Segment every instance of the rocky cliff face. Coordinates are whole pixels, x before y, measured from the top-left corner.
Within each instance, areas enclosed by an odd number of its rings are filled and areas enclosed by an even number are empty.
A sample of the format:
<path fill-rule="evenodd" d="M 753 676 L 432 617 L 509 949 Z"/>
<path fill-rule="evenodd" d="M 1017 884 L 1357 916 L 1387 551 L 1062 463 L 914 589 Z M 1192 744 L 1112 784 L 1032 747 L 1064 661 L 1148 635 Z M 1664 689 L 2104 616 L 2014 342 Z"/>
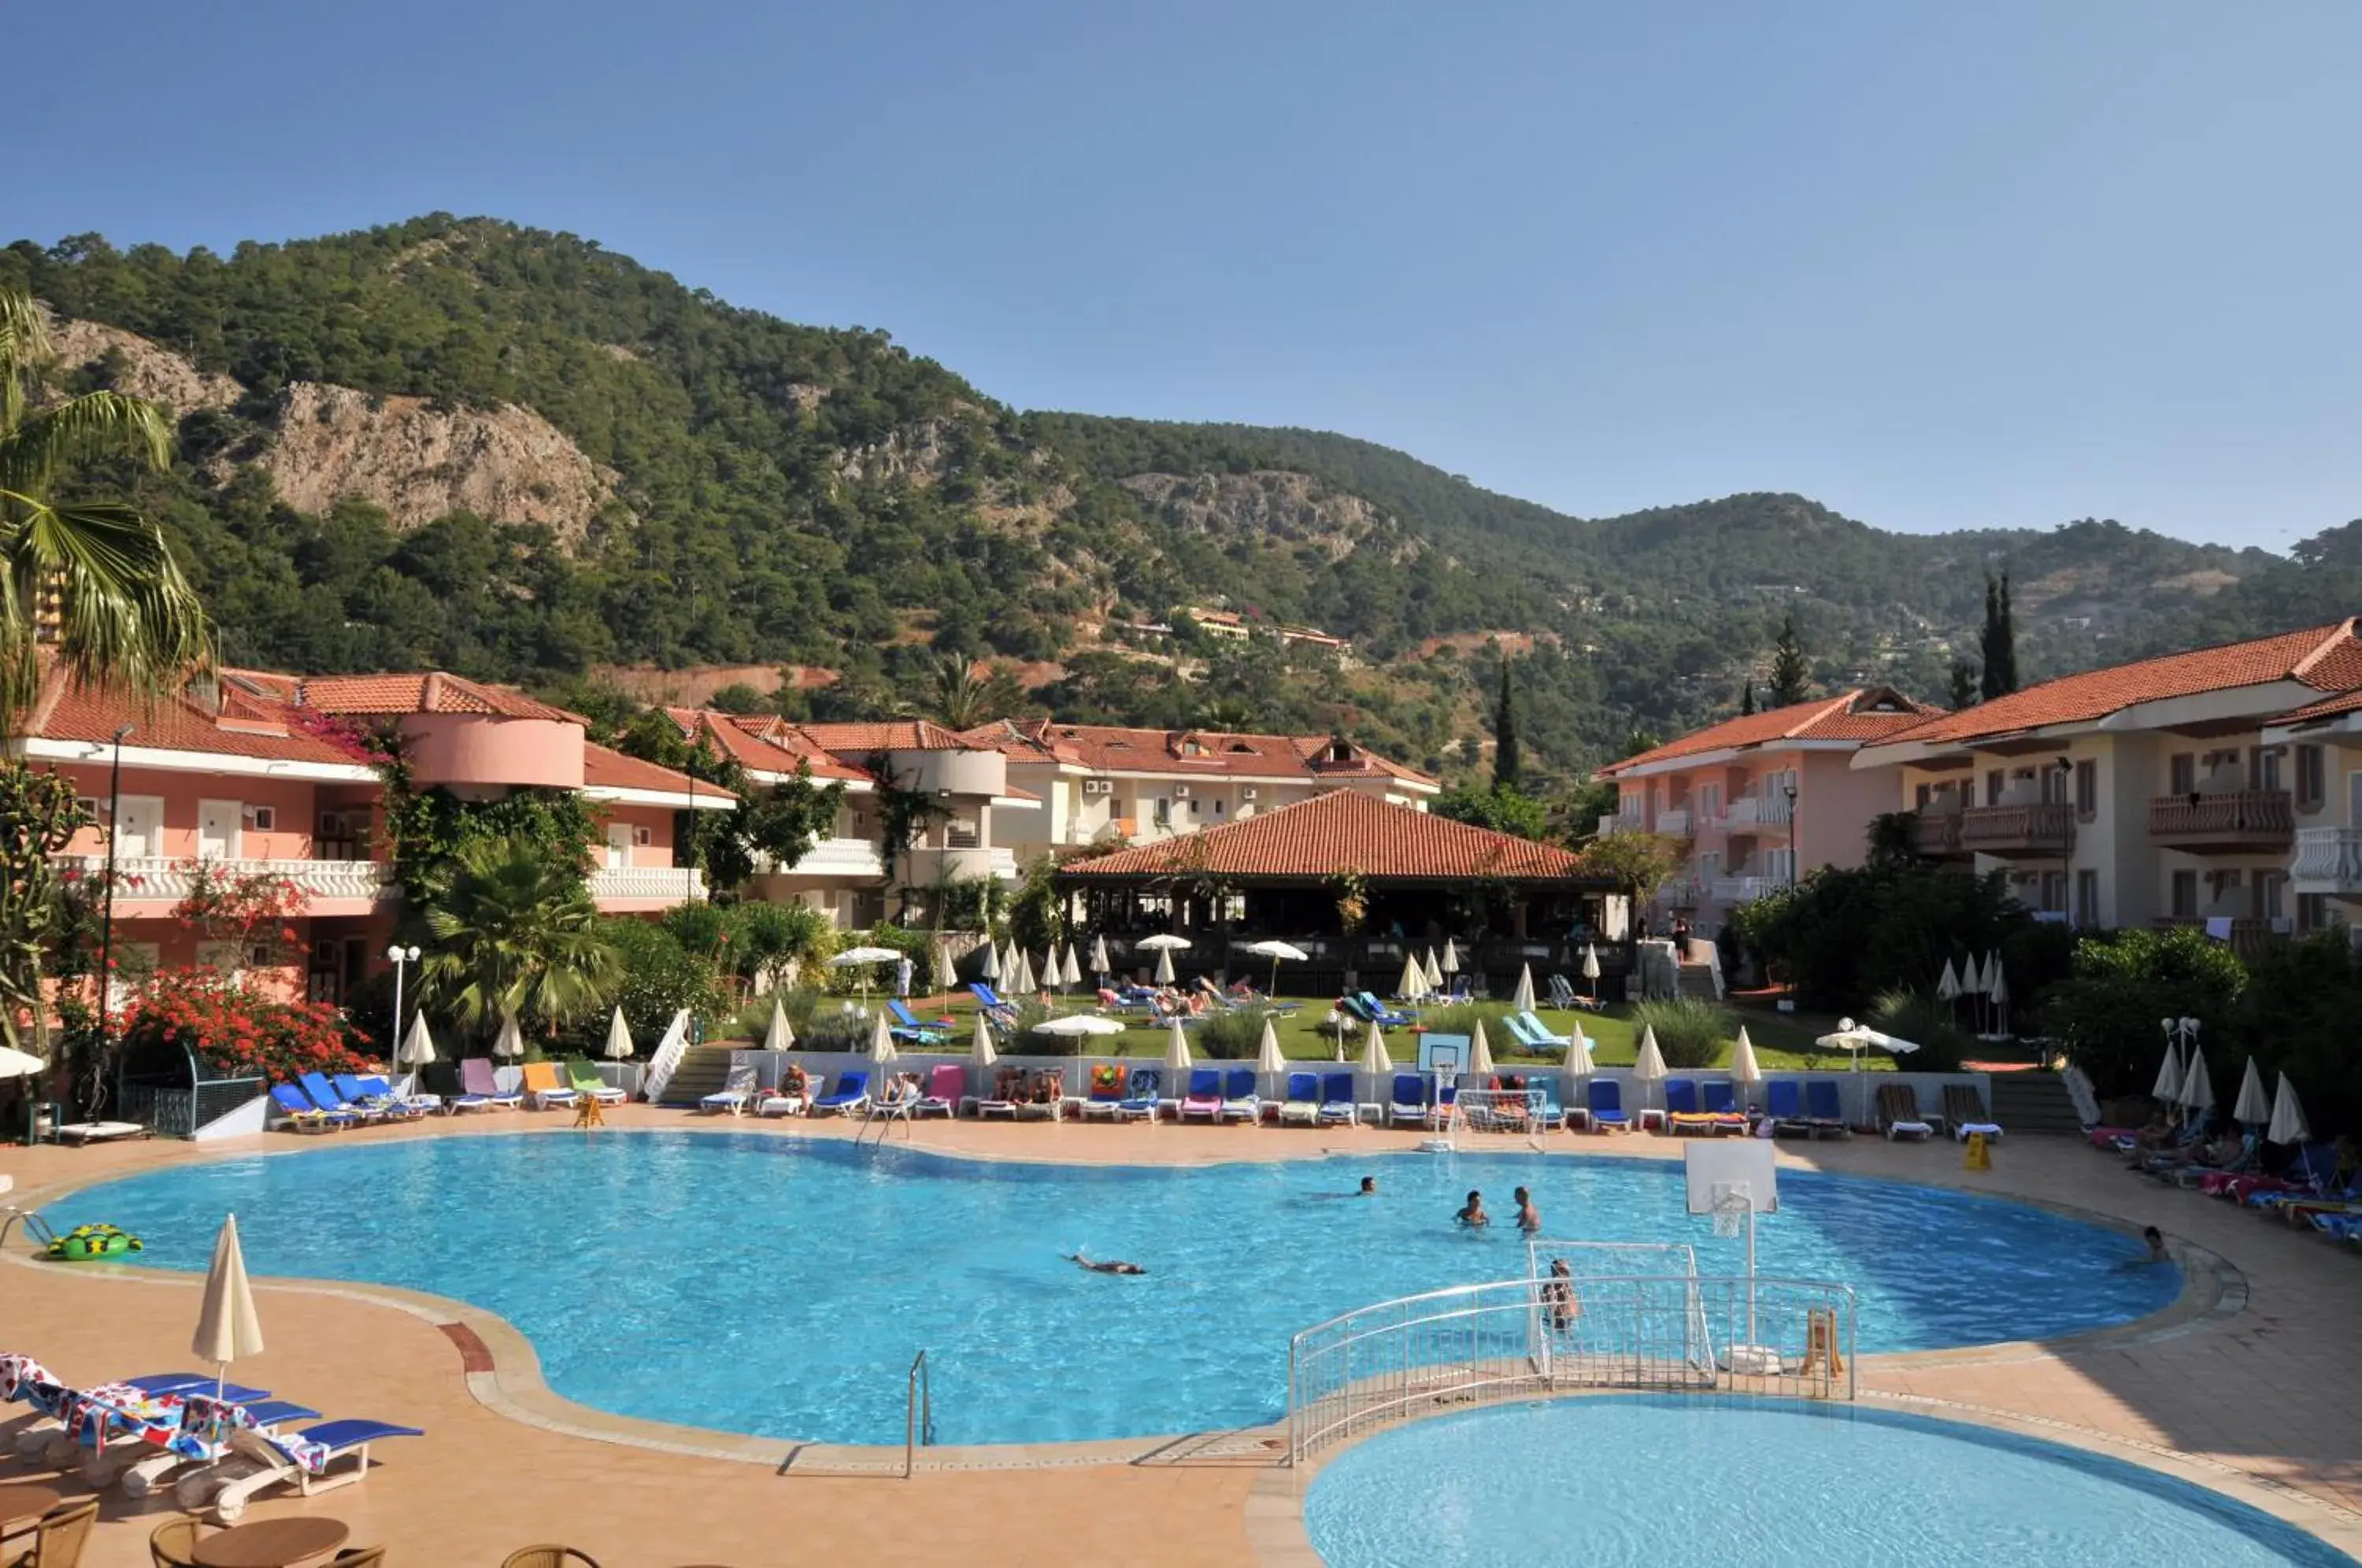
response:
<path fill-rule="evenodd" d="M 599 511 L 613 498 L 616 474 L 590 461 L 570 440 L 535 411 L 512 405 L 486 411 L 439 411 L 420 398 L 370 395 L 343 387 L 297 381 L 289 388 L 279 412 L 277 436 L 260 461 L 282 497 L 298 510 L 325 511 L 345 496 L 358 496 L 382 507 L 397 525 L 416 525 L 454 511 L 470 511 L 492 521 L 547 525 L 563 541 L 577 542 Z"/>
<path fill-rule="evenodd" d="M 90 321 L 52 321 L 49 330 L 58 371 L 72 372 L 112 359 L 110 384 L 115 391 L 158 403 L 182 416 L 203 409 L 229 407 L 244 394 L 239 383 L 228 376 L 203 371 L 181 356 L 132 332 Z"/>
<path fill-rule="evenodd" d="M 1342 559 L 1379 530 L 1385 515 L 1361 498 L 1335 491 L 1312 476 L 1295 471 L 1265 470 L 1241 474 L 1135 474 L 1120 480 L 1123 487 L 1170 522 L 1196 532 L 1230 534 L 1244 532 L 1322 549 L 1332 559 Z"/>

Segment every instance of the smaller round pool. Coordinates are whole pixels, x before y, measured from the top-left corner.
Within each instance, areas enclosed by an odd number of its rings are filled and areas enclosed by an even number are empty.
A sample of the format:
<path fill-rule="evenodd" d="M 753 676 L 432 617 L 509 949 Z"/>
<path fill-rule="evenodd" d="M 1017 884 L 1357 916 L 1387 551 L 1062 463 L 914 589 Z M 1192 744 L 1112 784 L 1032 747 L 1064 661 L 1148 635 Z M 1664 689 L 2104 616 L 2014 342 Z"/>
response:
<path fill-rule="evenodd" d="M 1695 1562 L 1749 1565 L 2043 1563 L 2047 1568 L 2119 1568 L 2127 1563 L 2203 1562 L 2212 1568 L 2290 1564 L 2354 1566 L 2354 1559 L 2305 1532 L 2236 1501 L 2136 1465 L 2031 1439 L 1895 1412 L 1803 1403 L 1634 1395 L 1583 1397 L 1481 1410 L 1417 1422 L 1350 1448 L 1319 1474 L 1305 1504 L 1310 1540 L 1331 1568 Z"/>

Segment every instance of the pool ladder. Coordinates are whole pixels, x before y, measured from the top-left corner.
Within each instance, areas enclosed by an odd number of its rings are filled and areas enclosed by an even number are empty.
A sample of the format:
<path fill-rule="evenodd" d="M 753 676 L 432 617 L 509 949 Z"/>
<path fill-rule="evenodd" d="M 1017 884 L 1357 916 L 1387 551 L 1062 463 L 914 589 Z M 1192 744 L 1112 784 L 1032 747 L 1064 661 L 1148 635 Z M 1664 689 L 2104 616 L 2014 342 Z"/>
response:
<path fill-rule="evenodd" d="M 908 1406 L 906 1419 L 906 1445 L 904 1478 L 909 1480 L 914 1473 L 915 1451 L 918 1446 L 933 1446 L 935 1441 L 927 1352 L 922 1349 L 915 1355 L 908 1375 Z"/>

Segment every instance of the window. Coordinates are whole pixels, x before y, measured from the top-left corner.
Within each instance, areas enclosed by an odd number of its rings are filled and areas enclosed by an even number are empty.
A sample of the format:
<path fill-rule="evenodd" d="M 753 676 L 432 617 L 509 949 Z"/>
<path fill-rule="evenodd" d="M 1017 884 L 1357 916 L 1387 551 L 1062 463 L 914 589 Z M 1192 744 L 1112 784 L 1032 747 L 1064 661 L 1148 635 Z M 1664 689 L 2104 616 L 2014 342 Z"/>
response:
<path fill-rule="evenodd" d="M 1717 782 L 1699 785 L 1697 792 L 1698 816 L 1703 822 L 1720 817 L 1724 786 Z"/>
<path fill-rule="evenodd" d="M 2327 896 L 2321 894 L 2303 894 L 2296 898 L 2296 930 L 2299 934 L 2309 934 L 2325 928 L 2330 922 Z"/>
<path fill-rule="evenodd" d="M 1157 797 L 1153 803 L 1153 821 L 1154 825 L 1160 828 L 1170 828 L 1172 822 L 1172 804 L 1169 797 Z"/>
<path fill-rule="evenodd" d="M 2196 790 L 2196 760 L 2192 753 L 2173 754 L 2169 760 L 2169 793 L 2179 795 L 2189 795 Z"/>
<path fill-rule="evenodd" d="M 2193 869 L 2173 870 L 2170 878 L 2170 915 L 2177 920 L 2196 919 L 2198 907 L 2197 888 L 2197 874 Z"/>
<path fill-rule="evenodd" d="M 266 805 L 258 805 L 251 808 L 252 815 L 252 824 L 258 831 L 275 831 L 275 808 Z"/>
<path fill-rule="evenodd" d="M 2048 870 L 2042 874 L 2040 908 L 2046 911 L 2064 913 L 2066 909 L 2067 874 L 2062 870 Z"/>
<path fill-rule="evenodd" d="M 1211 804 L 1211 812 L 1214 816 L 1219 817 L 1224 815 L 1225 806 L 1225 801 L 1220 798 L 1216 798 Z"/>
<path fill-rule="evenodd" d="M 2099 794 L 2096 759 L 2083 759 L 2077 762 L 2074 768 L 2074 801 L 2079 820 L 2085 823 L 2092 822 L 2096 816 Z"/>
<path fill-rule="evenodd" d="M 1999 805 L 2003 791 L 2004 775 L 2002 769 L 1992 769 L 1985 774 L 1985 803 L 1988 807 Z"/>
<path fill-rule="evenodd" d="M 2257 918 L 2274 921 L 2286 919 L 2286 873 L 2274 871 L 2258 871 L 2253 882 L 2251 913 Z"/>
<path fill-rule="evenodd" d="M 2065 804 L 2068 799 L 2070 772 L 2053 764 L 2043 766 L 2040 771 L 2039 798 L 2044 804 Z"/>
<path fill-rule="evenodd" d="M 1928 808 L 1934 790 L 1934 785 L 1923 782 L 1916 786 L 1915 793 L 1915 809 L 1923 812 Z"/>
<path fill-rule="evenodd" d="M 2099 906 L 2099 876 L 2097 870 L 2086 868 L 2076 871 L 2074 920 L 2077 925 L 2088 928 L 2097 928 L 2101 923 Z"/>
<path fill-rule="evenodd" d="M 2250 753 L 2250 789 L 2261 790 L 2277 790 L 2284 788 L 2283 758 L 2285 747 L 2258 748 Z"/>
<path fill-rule="evenodd" d="M 2207 888 L 2209 903 L 2214 912 L 2221 912 L 2222 907 L 2234 901 L 2241 887 L 2241 873 L 2235 869 L 2207 871 L 2204 878 Z"/>
<path fill-rule="evenodd" d="M 2316 745 L 2299 745 L 2294 751 L 2294 805 L 2299 812 L 2313 812 L 2321 811 L 2325 800 L 2325 767 L 2323 747 Z"/>

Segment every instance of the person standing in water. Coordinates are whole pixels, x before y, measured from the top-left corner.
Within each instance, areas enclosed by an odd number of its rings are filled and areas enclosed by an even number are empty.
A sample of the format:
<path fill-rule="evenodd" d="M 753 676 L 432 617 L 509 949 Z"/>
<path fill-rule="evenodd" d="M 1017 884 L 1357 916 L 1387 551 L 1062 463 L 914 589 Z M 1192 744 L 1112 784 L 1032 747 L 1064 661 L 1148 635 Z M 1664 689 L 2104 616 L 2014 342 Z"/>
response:
<path fill-rule="evenodd" d="M 1515 1188 L 1514 1197 L 1517 1207 L 1516 1224 L 1520 1231 L 1529 1235 L 1538 1234 L 1541 1227 L 1540 1218 L 1526 1187 Z"/>
<path fill-rule="evenodd" d="M 1473 1229 L 1489 1226 L 1489 1217 L 1485 1211 L 1481 1190 L 1472 1189 L 1468 1194 L 1464 1207 L 1455 1217 L 1458 1223 L 1463 1227 Z"/>

